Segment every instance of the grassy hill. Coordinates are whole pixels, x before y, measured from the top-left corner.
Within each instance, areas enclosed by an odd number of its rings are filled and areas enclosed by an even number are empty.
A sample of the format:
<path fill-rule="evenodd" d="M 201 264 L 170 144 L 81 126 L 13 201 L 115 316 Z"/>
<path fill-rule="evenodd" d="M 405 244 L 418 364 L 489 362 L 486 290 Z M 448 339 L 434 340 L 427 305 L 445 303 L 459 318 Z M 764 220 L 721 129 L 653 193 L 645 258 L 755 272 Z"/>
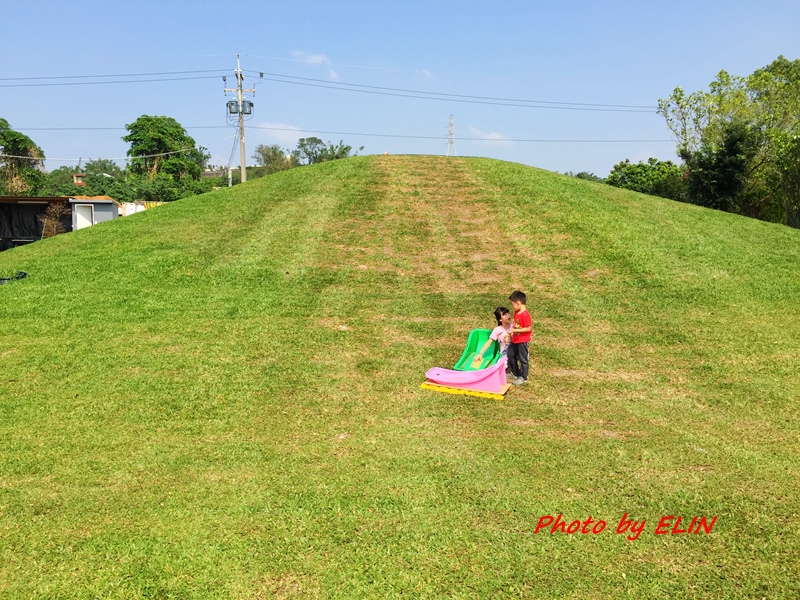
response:
<path fill-rule="evenodd" d="M 420 157 L 358 157 L 282 173 L 1 253 L 0 272 L 26 270 L 30 277 L 0 287 L 0 598 L 118 598 L 489 598 L 793 598 L 800 594 L 800 460 L 797 441 L 800 430 L 800 231 L 488 159 Z M 531 381 L 499 402 L 420 390 L 427 368 L 454 365 L 472 328 L 493 326 L 492 312 L 515 288 L 527 291 L 533 322 Z M 607 521 L 601 533 L 535 532 L 541 517 L 560 515 L 565 522 Z M 662 517 L 682 516 L 681 530 L 695 517 L 716 518 L 711 533 L 655 534 Z M 616 531 L 624 514 L 645 526 L 634 541 Z"/>

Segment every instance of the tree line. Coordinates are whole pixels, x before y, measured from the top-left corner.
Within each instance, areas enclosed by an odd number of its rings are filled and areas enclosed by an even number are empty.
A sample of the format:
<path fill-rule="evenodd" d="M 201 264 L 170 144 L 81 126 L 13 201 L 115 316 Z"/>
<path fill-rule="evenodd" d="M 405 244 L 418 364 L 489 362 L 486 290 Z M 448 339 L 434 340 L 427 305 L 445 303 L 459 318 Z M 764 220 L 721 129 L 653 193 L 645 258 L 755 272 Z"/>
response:
<path fill-rule="evenodd" d="M 127 135 L 121 139 L 131 145 L 127 153 L 130 163 L 123 169 L 111 159 L 90 160 L 76 166 L 63 166 L 48 172 L 44 170 L 46 155 L 28 136 L 13 130 L 5 118 L 0 121 L 0 194 L 22 196 L 73 196 L 77 194 L 93 196 L 109 196 L 119 201 L 168 201 L 209 191 L 220 182 L 211 180 L 201 180 L 201 173 L 210 158 L 206 149 L 196 145 L 195 141 L 175 119 L 169 117 L 143 115 L 126 126 Z M 73 174 L 85 174 L 84 187 L 75 186 Z"/>
<path fill-rule="evenodd" d="M 206 148 L 197 145 L 195 141 L 177 121 L 171 117 L 143 115 L 125 127 L 128 134 L 121 138 L 130 145 L 128 164 L 124 169 L 110 159 L 89 160 L 84 164 L 60 167 L 49 172 L 44 171 L 45 153 L 31 138 L 13 129 L 5 119 L 0 118 L 0 195 L 19 196 L 108 196 L 120 202 L 147 201 L 171 201 L 203 193 L 228 184 L 227 177 L 201 177 L 211 157 Z M 276 146 L 257 146 L 254 156 L 259 167 L 247 172 L 253 178 L 294 167 L 349 157 L 353 148 L 341 142 L 337 145 L 312 137 L 300 139 L 294 152 L 285 151 Z M 84 186 L 75 186 L 73 175 L 85 173 Z M 237 174 L 232 183 L 239 183 L 241 177 Z"/>
<path fill-rule="evenodd" d="M 659 100 L 659 112 L 677 139 L 677 153 L 683 164 L 652 159 L 636 164 L 626 160 L 615 165 L 607 178 L 603 179 L 586 172 L 571 175 L 649 194 L 800 228 L 800 60 L 789 61 L 782 56 L 747 77 L 732 76 L 722 70 L 706 91 L 687 93 L 678 86 L 667 99 Z"/>
<path fill-rule="evenodd" d="M 294 151 L 289 151 L 276 144 L 270 145 L 258 145 L 252 157 L 265 174 L 286 170 L 299 166 L 314 164 L 345 158 L 352 156 L 352 147 L 341 141 L 336 145 L 330 142 L 326 142 L 316 137 L 300 138 Z M 359 150 L 363 150 L 363 145 Z"/>

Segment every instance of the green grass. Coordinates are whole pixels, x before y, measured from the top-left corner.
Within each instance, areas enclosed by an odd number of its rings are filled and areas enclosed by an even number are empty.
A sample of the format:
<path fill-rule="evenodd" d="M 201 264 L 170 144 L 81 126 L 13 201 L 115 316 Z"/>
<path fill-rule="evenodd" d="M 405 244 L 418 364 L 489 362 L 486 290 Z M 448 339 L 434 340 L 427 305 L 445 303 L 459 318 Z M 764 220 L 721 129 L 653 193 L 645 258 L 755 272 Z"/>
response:
<path fill-rule="evenodd" d="M 0 273 L 24 269 L 30 276 L 0 288 L 0 598 L 794 598 L 800 594 L 798 415 L 800 393 L 800 232 L 494 160 L 423 157 L 358 157 L 278 174 L 0 254 Z M 425 369 L 455 364 L 472 328 L 492 326 L 492 312 L 515 288 L 527 291 L 534 329 L 531 381 L 498 402 L 421 390 Z M 540 517 L 562 514 L 566 522 L 605 519 L 607 529 L 598 535 L 534 533 Z M 661 516 L 718 517 L 710 534 L 654 535 Z M 634 542 L 615 532 L 624 513 L 646 525 Z"/>

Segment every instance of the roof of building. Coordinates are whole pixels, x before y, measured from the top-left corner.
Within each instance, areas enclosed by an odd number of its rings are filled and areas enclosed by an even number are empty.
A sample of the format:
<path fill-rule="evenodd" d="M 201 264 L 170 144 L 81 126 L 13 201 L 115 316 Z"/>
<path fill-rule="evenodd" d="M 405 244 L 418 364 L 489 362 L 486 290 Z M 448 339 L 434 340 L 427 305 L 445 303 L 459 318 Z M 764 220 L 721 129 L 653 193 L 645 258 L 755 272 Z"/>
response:
<path fill-rule="evenodd" d="M 51 203 L 62 202 L 69 199 L 66 197 L 49 197 L 27 196 L 0 196 L 0 203 L 12 204 L 29 203 Z"/>
<path fill-rule="evenodd" d="M 114 201 L 112 197 L 106 196 L 69 196 L 70 199 L 79 200 L 87 200 L 108 201 Z"/>

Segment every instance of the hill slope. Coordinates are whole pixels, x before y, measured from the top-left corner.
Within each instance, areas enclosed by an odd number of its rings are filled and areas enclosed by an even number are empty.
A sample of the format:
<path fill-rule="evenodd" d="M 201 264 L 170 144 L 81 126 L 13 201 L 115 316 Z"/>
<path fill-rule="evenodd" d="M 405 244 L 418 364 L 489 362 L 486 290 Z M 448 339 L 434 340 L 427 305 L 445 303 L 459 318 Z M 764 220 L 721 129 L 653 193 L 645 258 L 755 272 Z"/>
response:
<path fill-rule="evenodd" d="M 4 597 L 440 597 L 792 597 L 798 590 L 798 355 L 800 344 L 800 232 L 498 161 L 428 157 L 358 157 L 278 174 L 0 254 L 0 272 L 26 270 L 30 278 L 0 287 L 0 595 Z M 425 369 L 454 364 L 472 327 L 492 327 L 492 312 L 515 288 L 527 291 L 534 328 L 531 381 L 498 403 L 419 390 Z M 717 518 L 710 533 L 655 535 L 661 517 L 673 516 Z M 601 534 L 534 532 L 541 517 L 561 515 L 566 522 L 607 521 Z M 624 514 L 646 525 L 635 541 L 615 532 Z"/>

